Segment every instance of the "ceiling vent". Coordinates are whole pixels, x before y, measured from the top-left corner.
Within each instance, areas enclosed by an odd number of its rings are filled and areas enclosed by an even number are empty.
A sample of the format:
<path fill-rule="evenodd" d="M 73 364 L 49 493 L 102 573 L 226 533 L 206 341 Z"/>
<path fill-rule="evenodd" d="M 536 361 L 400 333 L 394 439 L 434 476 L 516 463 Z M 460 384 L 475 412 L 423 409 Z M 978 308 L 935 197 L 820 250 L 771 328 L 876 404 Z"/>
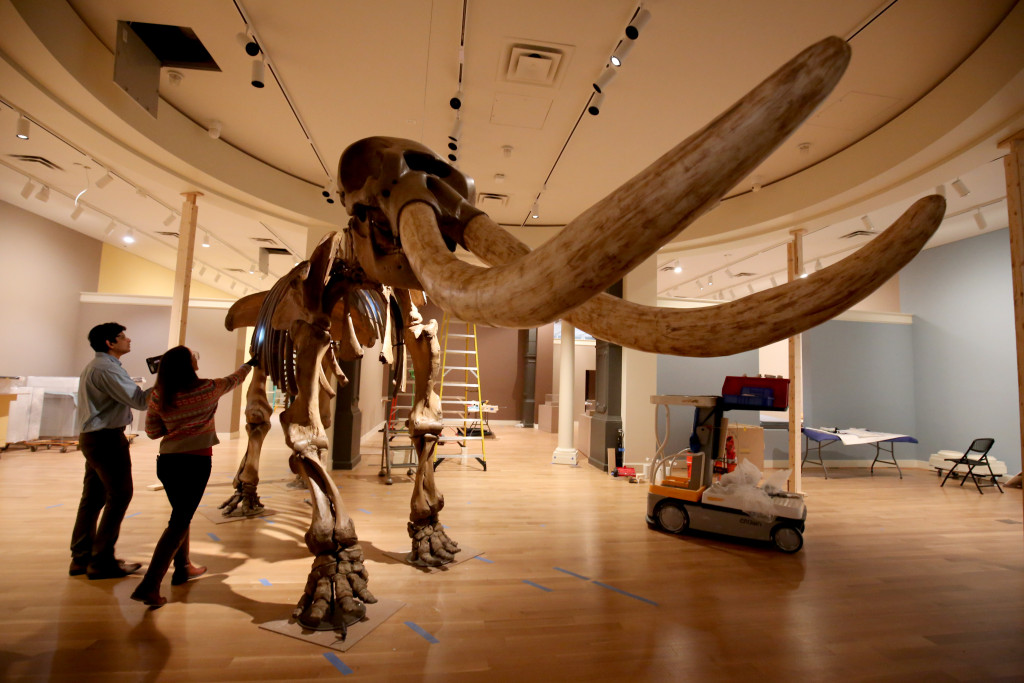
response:
<path fill-rule="evenodd" d="M 850 239 L 859 237 L 863 237 L 872 236 L 877 234 L 877 232 L 866 230 L 856 230 L 840 237 L 840 239 Z"/>
<path fill-rule="evenodd" d="M 44 157 L 33 155 L 11 154 L 10 157 L 19 161 L 27 163 L 37 163 L 46 167 L 52 170 L 58 170 L 63 171 L 63 168 Z"/>
<path fill-rule="evenodd" d="M 757 273 L 747 272 L 738 272 L 732 274 L 732 278 L 744 278 L 753 277 L 757 275 Z"/>
<path fill-rule="evenodd" d="M 262 237 L 250 237 L 251 241 L 267 244 L 276 244 L 276 241 L 274 239 Z"/>
<path fill-rule="evenodd" d="M 477 206 L 486 212 L 489 211 L 507 207 L 509 200 L 509 196 L 507 195 L 492 193 L 480 193 L 477 198 Z"/>
<path fill-rule="evenodd" d="M 507 45 L 499 68 L 499 79 L 509 82 L 536 86 L 551 87 L 555 85 L 563 73 L 568 60 L 567 46 L 541 45 L 522 42 L 514 42 Z"/>
<path fill-rule="evenodd" d="M 229 271 L 230 272 L 243 273 L 247 273 L 249 272 L 245 269 L 239 268 L 226 268 L 225 270 Z"/>
<path fill-rule="evenodd" d="M 178 238 L 179 238 L 179 233 L 177 232 L 165 231 L 157 231 L 157 234 L 169 237 Z"/>

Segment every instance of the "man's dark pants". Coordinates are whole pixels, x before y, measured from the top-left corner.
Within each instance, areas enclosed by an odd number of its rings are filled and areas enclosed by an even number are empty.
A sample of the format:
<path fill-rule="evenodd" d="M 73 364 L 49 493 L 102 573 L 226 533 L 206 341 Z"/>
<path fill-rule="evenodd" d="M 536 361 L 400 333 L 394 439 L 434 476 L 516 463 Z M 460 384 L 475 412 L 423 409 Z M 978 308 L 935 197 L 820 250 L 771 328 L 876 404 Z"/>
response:
<path fill-rule="evenodd" d="M 115 564 L 114 551 L 121 525 L 133 495 L 133 487 L 129 443 L 124 433 L 125 427 L 81 433 L 79 442 L 86 461 L 82 495 L 73 532 L 71 544 L 72 559 L 75 564 L 84 565 L 91 564 L 95 567 L 109 567 Z"/>

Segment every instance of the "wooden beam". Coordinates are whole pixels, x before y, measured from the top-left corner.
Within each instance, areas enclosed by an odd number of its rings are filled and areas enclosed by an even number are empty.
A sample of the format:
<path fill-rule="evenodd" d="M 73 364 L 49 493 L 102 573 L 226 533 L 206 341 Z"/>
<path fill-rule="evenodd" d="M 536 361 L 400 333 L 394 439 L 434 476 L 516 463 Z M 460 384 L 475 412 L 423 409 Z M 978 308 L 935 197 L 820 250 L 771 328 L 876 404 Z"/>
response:
<path fill-rule="evenodd" d="M 1017 367 L 1018 388 L 1019 425 L 1022 446 L 1024 446 L 1024 212 L 1024 151 L 1024 129 L 1000 143 L 1000 147 L 1008 147 L 1010 151 L 1004 158 L 1004 169 L 1007 192 L 1008 225 L 1010 239 Z"/>
<path fill-rule="evenodd" d="M 801 450 L 803 414 L 802 367 L 802 335 L 798 334 L 789 338 L 789 428 L 788 465 L 791 471 L 788 481 L 790 491 L 802 492 Z M 796 281 L 803 272 L 803 249 L 802 240 L 806 230 L 798 229 L 791 232 L 792 241 L 787 244 L 788 281 Z"/>
<path fill-rule="evenodd" d="M 173 295 L 172 299 L 168 343 L 168 348 L 184 344 L 186 335 L 188 304 L 189 300 L 198 209 L 196 203 L 197 198 L 203 194 L 197 191 L 184 193 L 185 200 L 182 207 L 179 229 L 178 248 Z"/>

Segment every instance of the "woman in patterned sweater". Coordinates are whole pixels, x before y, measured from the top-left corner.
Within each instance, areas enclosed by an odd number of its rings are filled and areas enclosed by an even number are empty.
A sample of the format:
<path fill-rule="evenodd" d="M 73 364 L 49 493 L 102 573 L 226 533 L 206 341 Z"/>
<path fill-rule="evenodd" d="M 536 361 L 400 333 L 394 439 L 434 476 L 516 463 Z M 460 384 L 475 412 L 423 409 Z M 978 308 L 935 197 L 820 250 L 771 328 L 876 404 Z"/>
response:
<path fill-rule="evenodd" d="M 198 356 L 184 346 L 177 346 L 167 351 L 161 359 L 155 386 L 149 400 L 146 418 L 146 433 L 152 439 L 161 438 L 156 474 L 163 485 L 172 508 L 168 524 L 157 544 L 147 572 L 130 598 L 155 607 L 165 604 L 167 599 L 160 595 L 160 585 L 173 559 L 172 585 L 179 585 L 206 572 L 206 567 L 193 566 L 189 560 L 189 526 L 206 487 L 211 471 L 213 445 L 219 443 L 214 424 L 214 417 L 220 398 L 241 384 L 251 369 L 249 364 L 243 365 L 230 375 L 219 379 L 201 379 L 197 376 Z"/>

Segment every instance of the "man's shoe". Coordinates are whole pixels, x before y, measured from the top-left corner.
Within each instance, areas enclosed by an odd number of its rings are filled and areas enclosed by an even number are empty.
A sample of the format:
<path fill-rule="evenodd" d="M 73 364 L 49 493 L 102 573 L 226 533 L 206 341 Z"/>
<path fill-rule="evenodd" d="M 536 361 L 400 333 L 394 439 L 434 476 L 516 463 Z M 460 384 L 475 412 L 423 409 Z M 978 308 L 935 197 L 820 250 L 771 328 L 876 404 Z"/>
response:
<path fill-rule="evenodd" d="M 171 583 L 175 586 L 183 584 L 194 578 L 201 576 L 207 572 L 207 567 L 203 566 L 195 566 L 190 563 L 180 568 L 175 568 L 172 574 Z"/>
<path fill-rule="evenodd" d="M 69 576 L 79 576 L 87 573 L 88 566 L 88 562 L 81 562 L 74 560 L 72 560 L 69 567 Z"/>
<path fill-rule="evenodd" d="M 140 570 L 142 565 L 138 563 L 128 562 L 121 560 L 116 560 L 114 564 L 110 565 L 104 564 L 102 565 L 90 564 L 87 570 L 87 575 L 90 580 L 96 580 L 114 578 L 123 578 Z"/>

